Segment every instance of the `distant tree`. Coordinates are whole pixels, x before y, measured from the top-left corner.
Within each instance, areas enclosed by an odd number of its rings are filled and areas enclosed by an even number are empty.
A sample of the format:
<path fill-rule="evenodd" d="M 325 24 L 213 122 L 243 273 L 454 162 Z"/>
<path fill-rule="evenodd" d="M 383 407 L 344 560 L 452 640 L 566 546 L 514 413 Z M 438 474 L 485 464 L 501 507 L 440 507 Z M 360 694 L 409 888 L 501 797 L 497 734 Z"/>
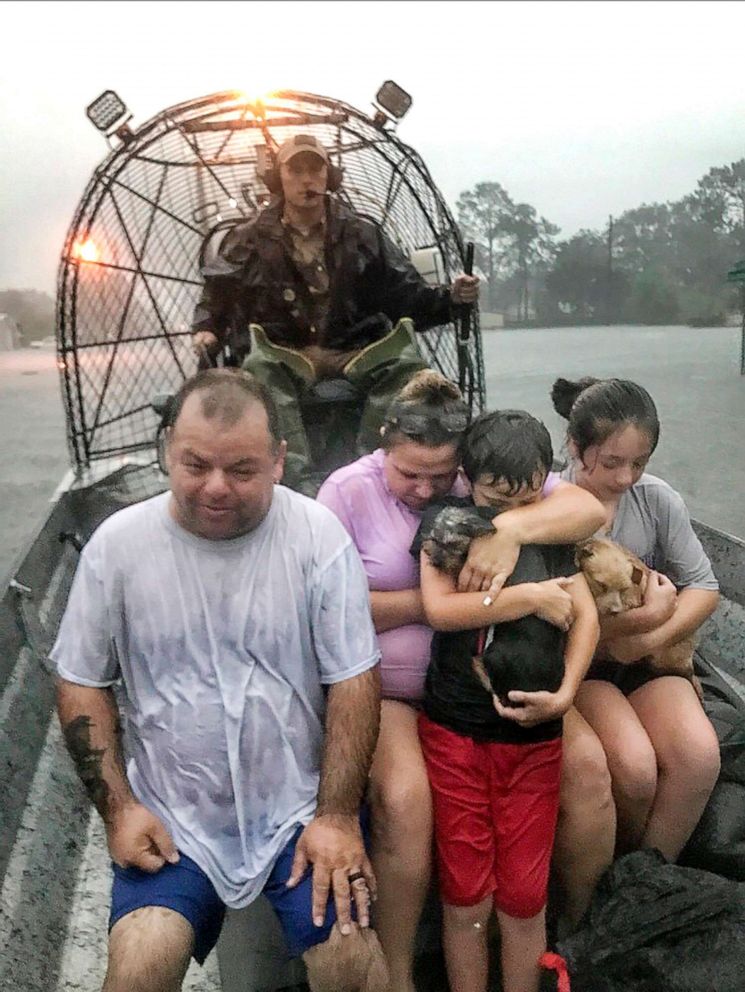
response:
<path fill-rule="evenodd" d="M 718 323 L 741 305 L 738 291 L 726 282 L 726 273 L 737 260 L 745 259 L 745 159 L 712 169 L 700 179 L 694 192 L 676 202 L 644 204 L 624 212 L 606 231 L 584 231 L 556 245 L 558 229 L 528 204 L 516 204 L 499 183 L 480 183 L 458 198 L 458 213 L 465 234 L 476 242 L 489 278 L 488 306 L 496 306 L 524 322 L 535 312 L 540 320 L 565 318 L 601 322 L 620 320 L 655 324 L 682 320 L 699 325 Z"/>
<path fill-rule="evenodd" d="M 553 259 L 555 252 L 555 244 L 554 239 L 560 229 L 542 217 L 538 216 L 535 208 L 525 203 L 513 205 L 504 218 L 502 225 L 502 230 L 506 244 L 505 254 L 513 274 L 516 278 L 517 292 L 517 303 L 516 314 L 518 321 L 524 322 L 528 320 L 531 312 L 530 301 L 530 280 L 535 267 L 541 263 L 548 263 Z"/>
<path fill-rule="evenodd" d="M 608 248 L 605 238 L 597 232 L 590 230 L 582 230 L 576 235 L 558 245 L 553 264 L 546 276 L 545 282 L 548 299 L 559 312 L 580 320 L 591 320 L 602 315 L 608 294 Z"/>
<path fill-rule="evenodd" d="M 713 167 L 698 183 L 696 189 L 686 200 L 689 211 L 692 216 L 702 221 L 716 231 L 732 235 L 740 255 L 745 255 L 745 158 L 727 166 Z"/>
<path fill-rule="evenodd" d="M 479 263 L 485 269 L 488 281 L 488 305 L 493 308 L 497 274 L 503 253 L 504 227 L 505 218 L 514 206 L 508 194 L 498 182 L 483 182 L 477 184 L 473 189 L 462 192 L 457 201 L 458 218 L 466 240 L 473 240 L 477 250 Z"/>
<path fill-rule="evenodd" d="M 722 322 L 727 311 L 736 309 L 739 304 L 739 290 L 725 282 L 725 274 L 741 254 L 735 237 L 732 233 L 716 228 L 703 219 L 692 196 L 672 205 L 674 222 L 673 235 L 673 249 L 670 267 L 677 281 L 681 318 L 697 324 Z"/>
<path fill-rule="evenodd" d="M 620 268 L 628 274 L 641 273 L 653 265 L 667 266 L 672 249 L 672 240 L 671 211 L 668 204 L 645 204 L 625 212 L 614 220 L 613 235 L 613 255 Z"/>
<path fill-rule="evenodd" d="M 625 319 L 632 323 L 661 324 L 674 324 L 680 319 L 680 312 L 677 289 L 668 273 L 661 269 L 649 268 L 636 274 L 632 279 L 625 307 Z"/>
<path fill-rule="evenodd" d="M 27 344 L 31 341 L 45 337 L 54 333 L 55 323 L 55 301 L 47 294 L 33 289 L 10 289 L 0 292 L 0 312 L 9 314 L 18 324 L 22 344 Z"/>

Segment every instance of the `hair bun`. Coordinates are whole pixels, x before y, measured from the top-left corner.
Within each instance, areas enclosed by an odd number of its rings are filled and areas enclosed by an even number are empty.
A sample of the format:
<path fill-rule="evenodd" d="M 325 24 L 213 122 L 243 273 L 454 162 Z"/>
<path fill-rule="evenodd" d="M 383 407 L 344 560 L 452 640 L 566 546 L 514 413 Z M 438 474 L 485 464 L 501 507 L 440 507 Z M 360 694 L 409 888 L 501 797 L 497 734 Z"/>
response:
<path fill-rule="evenodd" d="M 457 385 L 437 371 L 430 369 L 423 369 L 414 374 L 398 394 L 396 398 L 397 402 L 415 403 L 426 405 L 436 405 L 451 401 L 462 399 L 462 395 Z"/>
<path fill-rule="evenodd" d="M 555 410 L 561 417 L 568 420 L 573 406 L 578 396 L 588 388 L 601 380 L 594 377 L 584 377 L 575 382 L 562 378 L 556 379 L 551 390 L 551 399 Z"/>

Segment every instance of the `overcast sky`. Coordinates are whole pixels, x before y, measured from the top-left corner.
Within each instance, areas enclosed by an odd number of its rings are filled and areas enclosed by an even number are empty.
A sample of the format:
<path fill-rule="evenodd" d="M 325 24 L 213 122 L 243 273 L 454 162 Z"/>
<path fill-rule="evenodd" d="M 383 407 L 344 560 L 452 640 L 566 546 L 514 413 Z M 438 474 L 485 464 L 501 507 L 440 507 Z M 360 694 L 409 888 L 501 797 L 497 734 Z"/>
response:
<path fill-rule="evenodd" d="M 392 77 L 413 95 L 414 104 L 398 135 L 420 152 L 452 207 L 460 191 L 482 180 L 498 180 L 516 200 L 529 202 L 568 236 L 583 227 L 603 227 L 608 216 L 641 203 L 680 198 L 709 167 L 745 157 L 745 91 L 742 53 L 745 6 L 740 2 L 612 2 L 343 2 L 162 2 L 155 0 L 76 2 L 7 2 L 1 3 L 0 108 L 0 289 L 29 287 L 53 292 L 58 258 L 71 217 L 93 169 L 106 155 L 108 146 L 84 115 L 84 107 L 105 88 L 115 88 L 133 112 L 135 127 L 170 105 L 229 88 L 250 92 L 295 89 L 339 98 L 365 110 L 382 80 Z"/>

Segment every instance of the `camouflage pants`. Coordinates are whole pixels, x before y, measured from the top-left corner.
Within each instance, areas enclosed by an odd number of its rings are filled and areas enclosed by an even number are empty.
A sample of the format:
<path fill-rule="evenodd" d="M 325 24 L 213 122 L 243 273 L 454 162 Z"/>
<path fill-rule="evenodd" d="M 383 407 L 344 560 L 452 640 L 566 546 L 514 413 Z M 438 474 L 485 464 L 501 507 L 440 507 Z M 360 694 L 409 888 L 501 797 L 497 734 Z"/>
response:
<path fill-rule="evenodd" d="M 313 365 L 301 352 L 275 345 L 266 336 L 260 327 L 252 325 L 252 350 L 242 365 L 268 387 L 277 406 L 281 431 L 288 445 L 283 482 L 290 487 L 314 496 L 325 474 L 312 464 L 312 454 L 300 407 L 316 381 Z M 354 450 L 350 451 L 350 459 L 372 451 L 380 445 L 380 432 L 387 410 L 394 397 L 416 372 L 427 367 L 413 339 L 413 327 L 411 321 L 404 317 L 388 335 L 363 349 L 343 367 L 343 376 L 358 388 L 364 399 Z"/>

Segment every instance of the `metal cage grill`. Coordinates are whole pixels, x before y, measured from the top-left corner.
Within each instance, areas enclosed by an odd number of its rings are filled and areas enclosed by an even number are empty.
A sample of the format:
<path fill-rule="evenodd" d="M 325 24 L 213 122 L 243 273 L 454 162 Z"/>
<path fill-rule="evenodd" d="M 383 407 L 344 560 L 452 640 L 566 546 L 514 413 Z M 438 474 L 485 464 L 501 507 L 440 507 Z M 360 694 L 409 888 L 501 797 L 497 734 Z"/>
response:
<path fill-rule="evenodd" d="M 95 460 L 153 449 L 157 418 L 149 404 L 156 393 L 173 392 L 197 368 L 190 342 L 191 317 L 201 289 L 200 258 L 216 229 L 249 217 L 269 199 L 257 173 L 257 160 L 266 146 L 274 147 L 298 131 L 314 133 L 331 151 L 333 161 L 345 170 L 340 197 L 359 212 L 374 218 L 407 253 L 430 246 L 438 247 L 448 279 L 463 267 L 463 246 L 455 222 L 418 154 L 356 109 L 334 100 L 295 92 L 278 92 L 258 104 L 230 91 L 171 107 L 144 124 L 105 160 L 87 186 L 67 236 L 58 274 L 57 340 L 71 458 L 76 469 L 86 468 Z M 417 336 L 428 361 L 457 382 L 459 375 L 457 329 L 451 323 Z M 460 356 L 467 364 L 466 393 L 473 410 L 482 409 L 485 385 L 477 312 L 473 312 L 470 340 Z"/>

